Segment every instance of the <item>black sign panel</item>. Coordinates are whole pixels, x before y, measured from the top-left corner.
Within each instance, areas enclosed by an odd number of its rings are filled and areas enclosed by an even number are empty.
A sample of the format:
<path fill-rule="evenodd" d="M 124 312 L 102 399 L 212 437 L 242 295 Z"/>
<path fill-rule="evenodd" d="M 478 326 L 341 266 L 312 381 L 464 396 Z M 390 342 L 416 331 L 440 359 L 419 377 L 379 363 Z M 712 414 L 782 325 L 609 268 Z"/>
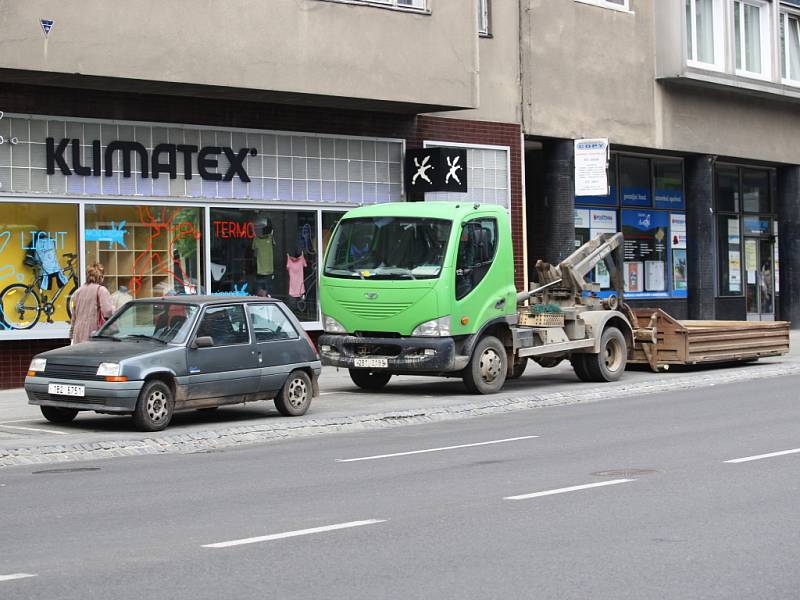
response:
<path fill-rule="evenodd" d="M 467 192 L 467 151 L 463 148 L 437 147 L 411 150 L 407 150 L 405 158 L 405 189 L 408 194 L 420 194 L 426 192 Z"/>

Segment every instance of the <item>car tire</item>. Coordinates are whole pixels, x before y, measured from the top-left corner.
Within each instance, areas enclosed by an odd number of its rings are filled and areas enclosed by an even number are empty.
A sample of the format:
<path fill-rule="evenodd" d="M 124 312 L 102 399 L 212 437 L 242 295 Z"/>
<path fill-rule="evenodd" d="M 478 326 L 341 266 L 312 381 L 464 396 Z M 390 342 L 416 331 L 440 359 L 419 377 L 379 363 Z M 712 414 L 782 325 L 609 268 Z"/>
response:
<path fill-rule="evenodd" d="M 506 378 L 510 379 L 517 379 L 521 377 L 524 373 L 528 365 L 528 357 L 524 357 L 515 359 L 512 369 L 512 373 Z"/>
<path fill-rule="evenodd" d="M 75 409 L 51 406 L 40 406 L 42 414 L 48 421 L 61 424 L 68 423 L 74 420 L 79 411 Z"/>
<path fill-rule="evenodd" d="M 160 379 L 146 382 L 140 393 L 139 397 L 133 416 L 134 424 L 138 430 L 151 432 L 164 430 L 169 424 L 174 412 L 174 396 L 170 387 Z"/>
<path fill-rule="evenodd" d="M 581 381 L 588 382 L 593 381 L 587 367 L 586 357 L 592 355 L 580 354 L 573 354 L 570 358 L 570 362 L 576 375 Z"/>
<path fill-rule="evenodd" d="M 374 371 L 354 369 L 350 369 L 349 374 L 352 381 L 359 387 L 366 390 L 375 391 L 382 389 L 387 385 L 391 378 L 391 373 L 380 371 Z"/>
<path fill-rule="evenodd" d="M 607 327 L 601 337 L 599 354 L 585 354 L 586 368 L 593 382 L 610 382 L 618 380 L 622 375 L 625 369 L 627 360 L 627 346 L 624 335 L 617 327 Z"/>
<path fill-rule="evenodd" d="M 274 401 L 275 406 L 281 415 L 286 416 L 300 416 L 306 413 L 311 403 L 313 392 L 311 380 L 307 373 L 297 369 L 290 374 Z"/>
<path fill-rule="evenodd" d="M 507 375 L 507 363 L 508 359 L 506 350 L 500 340 L 493 336 L 487 336 L 478 341 L 472 353 L 469 363 L 463 373 L 463 381 L 468 391 L 474 394 L 490 394 L 498 392 L 505 382 Z"/>

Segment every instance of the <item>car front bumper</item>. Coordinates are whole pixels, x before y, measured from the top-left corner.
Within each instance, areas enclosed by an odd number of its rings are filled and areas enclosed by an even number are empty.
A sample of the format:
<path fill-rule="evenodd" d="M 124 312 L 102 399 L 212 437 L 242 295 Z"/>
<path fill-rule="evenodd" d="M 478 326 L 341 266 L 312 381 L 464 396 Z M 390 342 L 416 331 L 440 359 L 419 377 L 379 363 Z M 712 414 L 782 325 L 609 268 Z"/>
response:
<path fill-rule="evenodd" d="M 387 359 L 387 368 L 367 369 L 385 371 L 399 374 L 444 373 L 462 370 L 466 365 L 468 357 L 458 355 L 454 338 L 415 337 L 384 338 L 326 334 L 319 337 L 318 344 L 323 365 L 352 369 L 357 368 L 354 361 L 358 358 L 372 358 Z"/>
<path fill-rule="evenodd" d="M 114 382 L 74 380 L 46 377 L 28 376 L 25 380 L 24 388 L 28 397 L 28 403 L 32 405 L 50 406 L 111 413 L 132 413 L 135 408 L 140 391 L 144 384 L 143 381 Z M 81 397 L 58 395 L 52 395 L 48 393 L 48 387 L 50 383 L 85 386 L 85 395 Z"/>

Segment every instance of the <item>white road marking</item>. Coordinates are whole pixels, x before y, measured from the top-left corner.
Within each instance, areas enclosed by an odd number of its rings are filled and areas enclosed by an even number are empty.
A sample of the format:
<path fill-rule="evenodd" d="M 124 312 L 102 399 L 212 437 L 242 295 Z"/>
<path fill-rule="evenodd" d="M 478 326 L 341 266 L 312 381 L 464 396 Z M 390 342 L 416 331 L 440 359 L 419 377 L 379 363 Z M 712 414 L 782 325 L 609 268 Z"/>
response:
<path fill-rule="evenodd" d="M 30 422 L 37 420 L 34 418 L 26 418 L 28 419 L 24 419 L 12 420 L 0 422 L 0 425 L 8 423 Z"/>
<path fill-rule="evenodd" d="M 330 395 L 340 393 L 342 392 L 322 392 L 318 395 L 321 396 Z"/>
<path fill-rule="evenodd" d="M 634 479 L 619 479 L 589 484 L 574 486 L 551 490 L 507 497 L 503 498 L 506 500 L 521 500 L 552 495 L 593 488 L 619 484 L 636 481 Z"/>
<path fill-rule="evenodd" d="M 18 573 L 13 574 L 5 575 L 0 575 L 0 582 L 20 579 L 27 578 L 36 577 L 38 574 Z"/>
<path fill-rule="evenodd" d="M 35 428 L 29 427 L 15 426 L 0 424 L 0 428 L 7 429 L 14 429 L 30 431 L 44 432 L 49 433 L 63 435 L 67 435 L 70 433 L 55 430 L 47 429 Z"/>
<path fill-rule="evenodd" d="M 800 447 L 795 449 L 787 450 L 765 454 L 757 455 L 724 461 L 726 463 L 741 463 L 763 459 L 768 458 L 787 455 L 791 454 L 800 453 Z"/>
<path fill-rule="evenodd" d="M 225 548 L 235 546 L 283 539 L 287 538 L 356 527 L 386 522 L 386 520 L 378 519 L 372 519 L 370 520 L 356 521 L 300 530 L 268 535 L 203 545 L 202 547 L 209 548 Z"/>
<path fill-rule="evenodd" d="M 538 438 L 539 436 L 532 435 L 505 439 L 482 442 L 427 449 L 379 455 L 347 459 L 336 459 L 336 462 L 351 462 L 371 460 L 411 455 L 449 450 L 487 445 L 503 443 L 529 439 Z"/>

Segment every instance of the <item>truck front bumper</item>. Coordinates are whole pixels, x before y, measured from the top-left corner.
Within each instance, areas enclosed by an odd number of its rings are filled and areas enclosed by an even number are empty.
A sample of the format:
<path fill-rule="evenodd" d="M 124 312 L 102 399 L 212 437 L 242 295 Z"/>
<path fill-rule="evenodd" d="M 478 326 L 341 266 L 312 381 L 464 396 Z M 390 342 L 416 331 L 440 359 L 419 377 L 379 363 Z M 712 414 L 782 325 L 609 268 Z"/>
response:
<path fill-rule="evenodd" d="M 468 361 L 468 357 L 458 355 L 454 338 L 414 337 L 387 338 L 326 334 L 319 338 L 318 345 L 323 365 L 352 369 L 359 368 L 377 371 L 385 370 L 397 374 L 441 373 L 457 371 L 463 369 Z M 355 359 L 385 359 L 388 367 L 374 368 L 356 367 Z"/>

